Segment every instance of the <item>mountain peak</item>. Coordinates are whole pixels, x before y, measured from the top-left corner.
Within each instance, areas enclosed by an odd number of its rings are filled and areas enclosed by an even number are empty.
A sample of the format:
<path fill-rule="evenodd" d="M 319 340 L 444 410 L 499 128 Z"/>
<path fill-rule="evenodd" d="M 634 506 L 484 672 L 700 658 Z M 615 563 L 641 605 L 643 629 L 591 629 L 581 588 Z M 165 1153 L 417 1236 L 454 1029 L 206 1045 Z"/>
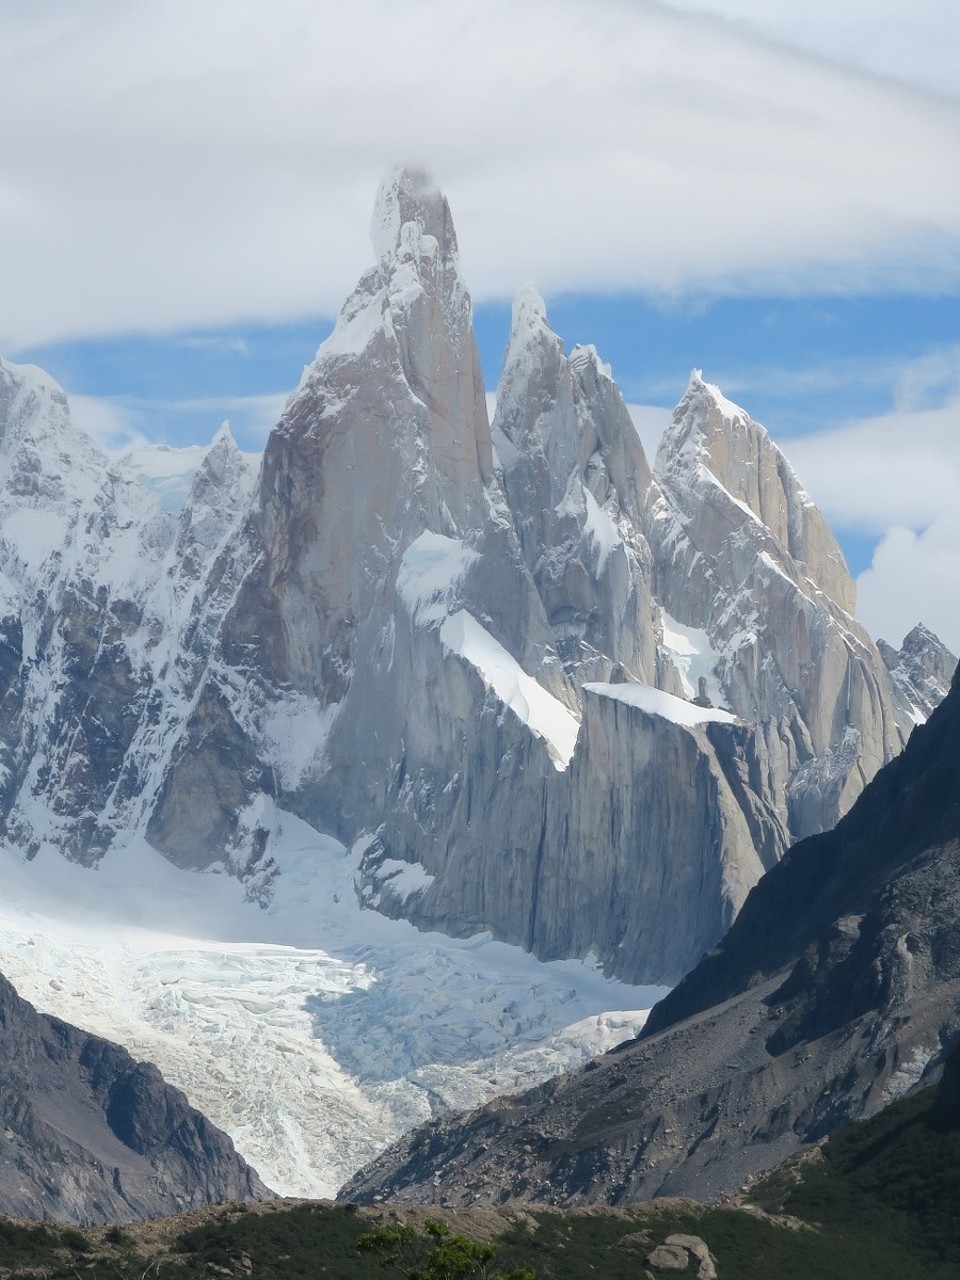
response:
<path fill-rule="evenodd" d="M 613 381 L 613 375 L 611 365 L 603 361 L 595 345 L 591 343 L 587 344 L 576 344 L 573 348 L 570 355 L 570 362 L 572 367 L 579 371 L 592 367 L 599 375 Z"/>
<path fill-rule="evenodd" d="M 224 420 L 213 437 L 210 446 L 211 450 L 219 446 L 237 448 L 236 440 L 233 434 L 229 420 Z"/>
<path fill-rule="evenodd" d="M 759 522 L 794 560 L 799 579 L 807 578 L 850 615 L 855 610 L 855 587 L 838 544 L 813 502 L 800 483 L 788 461 L 763 426 L 723 394 L 719 387 L 705 381 L 696 368 L 657 450 L 656 471 L 661 481 L 668 481 L 678 493 L 702 494 L 704 483 L 727 493 L 730 517 L 739 520 L 734 507 Z"/>
<path fill-rule="evenodd" d="M 878 648 L 894 682 L 905 695 L 918 720 L 925 719 L 946 695 L 957 670 L 957 658 L 932 631 L 919 622 L 904 638 L 899 651 L 881 639 L 878 643 Z"/>
<path fill-rule="evenodd" d="M 547 325 L 547 310 L 545 300 L 533 284 L 526 284 L 519 288 L 514 299 L 512 313 L 512 331 L 516 332 L 530 327 Z"/>
<path fill-rule="evenodd" d="M 417 241 L 412 247 L 423 251 L 425 238 L 430 237 L 435 241 L 444 260 L 457 256 L 457 242 L 448 204 L 434 178 L 424 169 L 400 165 L 391 170 L 381 184 L 376 198 L 371 225 L 371 238 L 379 262 L 391 261 L 402 255 L 408 239 Z"/>
<path fill-rule="evenodd" d="M 5 382 L 13 383 L 39 391 L 64 395 L 63 389 L 50 374 L 38 366 L 30 364 L 17 364 L 0 357 L 0 378 Z"/>
<path fill-rule="evenodd" d="M 731 422 L 741 420 L 745 423 L 752 421 L 749 414 L 743 408 L 727 398 L 718 385 L 705 381 L 701 370 L 695 368 L 691 372 L 686 393 L 681 401 L 681 405 L 699 401 L 714 405 L 720 413 L 721 418 Z M 761 424 L 753 423 L 755 430 L 763 437 L 767 436 L 766 430 Z M 705 428 L 709 424 L 701 423 L 701 429 Z"/>
<path fill-rule="evenodd" d="M 36 366 L 15 364 L 0 358 L 0 417 L 6 421 L 5 437 L 9 440 L 18 439 L 23 432 L 56 421 L 65 424 L 69 415 L 67 397 L 62 387 L 47 373 Z"/>

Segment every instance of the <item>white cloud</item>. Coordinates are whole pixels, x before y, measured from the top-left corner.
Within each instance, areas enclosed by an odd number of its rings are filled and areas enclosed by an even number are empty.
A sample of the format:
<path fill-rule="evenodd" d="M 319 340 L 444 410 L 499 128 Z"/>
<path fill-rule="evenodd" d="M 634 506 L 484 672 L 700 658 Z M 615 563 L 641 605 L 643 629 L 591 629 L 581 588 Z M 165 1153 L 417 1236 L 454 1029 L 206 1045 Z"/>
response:
<path fill-rule="evenodd" d="M 881 535 L 896 524 L 920 531 L 953 506 L 960 510 L 960 346 L 949 352 L 939 352 L 904 367 L 895 392 L 896 408 L 888 414 L 849 422 L 836 429 L 791 439 L 782 444 L 803 482 L 829 519 L 842 527 Z M 926 400 L 935 388 L 931 375 L 939 381 L 941 403 L 925 408 L 911 407 Z M 956 390 L 941 373 L 951 363 Z"/>
<path fill-rule="evenodd" d="M 653 467 L 661 438 L 672 417 L 672 409 L 655 405 L 628 403 L 626 406 L 643 446 L 649 465 Z"/>
<path fill-rule="evenodd" d="M 219 422 L 224 418 L 229 419 L 239 442 L 258 447 L 263 446 L 271 429 L 277 423 L 290 396 L 290 391 L 273 393 L 237 396 L 210 396 L 166 402 L 140 402 L 144 408 L 152 408 L 158 415 L 201 414 Z"/>
<path fill-rule="evenodd" d="M 543 289 L 828 289 L 956 286 L 960 281 L 960 166 L 960 103 L 801 55 L 739 26 L 643 0 L 486 0 L 358 0 L 347 6 L 327 0 L 205 0 L 88 0 L 31 5 L 0 0 L 0 119 L 0 233 L 4 262 L 0 309 L 0 349 L 12 350 L 65 336 L 137 329 L 156 331 L 333 312 L 371 257 L 365 234 L 376 181 L 396 159 L 422 160 L 436 171 L 451 197 L 469 283 L 478 297 L 504 296 L 532 275 Z M 921 5 L 920 27 L 935 29 L 933 8 Z"/>
<path fill-rule="evenodd" d="M 239 354 L 245 356 L 249 354 L 248 343 L 242 338 L 237 336 L 223 335 L 191 335 L 176 339 L 176 346 L 188 350 L 205 350 Z"/>
<path fill-rule="evenodd" d="M 790 440 L 783 445 L 801 478 L 829 519 L 845 527 L 878 534 L 898 523 L 918 530 L 928 524 L 954 500 L 960 505 L 960 401 L 953 401 L 939 409 L 890 414 L 849 424 L 839 429 Z"/>
<path fill-rule="evenodd" d="M 708 13 L 743 25 L 768 37 L 822 57 L 944 93 L 957 94 L 960 90 L 956 53 L 960 40 L 960 11 L 953 0 L 815 0 L 679 0 L 663 0 L 672 7 L 689 12 Z"/>
<path fill-rule="evenodd" d="M 873 534 L 880 538 L 871 565 L 858 579 L 858 613 L 868 631 L 896 643 L 919 620 L 933 629 L 956 652 L 960 652 L 960 346 L 931 353 L 901 370 L 895 394 L 896 407 L 886 415 L 847 423 L 838 429 L 785 441 L 783 447 L 803 482 L 835 528 Z"/>
<path fill-rule="evenodd" d="M 108 453 L 119 455 L 135 447 L 149 443 L 192 444 L 198 440 L 209 441 L 225 418 L 230 421 L 233 433 L 242 448 L 258 451 L 263 448 L 270 431 L 280 418 L 290 393 L 285 392 L 255 395 L 217 395 L 175 400 L 122 397 L 99 397 L 70 393 L 69 400 L 72 423 L 92 436 Z"/>
<path fill-rule="evenodd" d="M 858 576 L 858 613 L 868 631 L 897 645 L 911 627 L 921 621 L 936 633 L 954 653 L 960 653 L 960 505 L 940 513 L 921 534 L 904 527 L 892 527 L 876 549 L 871 567 Z"/>
<path fill-rule="evenodd" d="M 133 408 L 116 399 L 83 395 L 71 393 L 69 397 L 70 417 L 73 424 L 88 434 L 107 452 L 117 454 L 145 442 L 141 415 Z"/>

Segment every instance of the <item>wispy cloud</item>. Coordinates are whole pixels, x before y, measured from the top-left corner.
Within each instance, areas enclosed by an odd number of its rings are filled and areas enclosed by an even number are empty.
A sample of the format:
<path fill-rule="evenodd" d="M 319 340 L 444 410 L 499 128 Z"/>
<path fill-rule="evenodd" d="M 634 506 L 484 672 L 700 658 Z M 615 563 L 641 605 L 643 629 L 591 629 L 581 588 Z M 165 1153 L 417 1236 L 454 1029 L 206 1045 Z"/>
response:
<path fill-rule="evenodd" d="M 248 344 L 242 337 L 226 335 L 189 335 L 176 339 L 176 345 L 181 348 L 189 350 L 208 350 L 234 353 L 246 356 L 249 352 Z"/>
<path fill-rule="evenodd" d="M 122 453 L 127 449 L 146 442 L 142 416 L 134 407 L 114 398 L 72 394 L 69 398 L 71 422 L 88 434 L 109 453 Z"/>
<path fill-rule="evenodd" d="M 278 421 L 291 392 L 239 396 L 207 396 L 165 401 L 137 401 L 141 408 L 151 407 L 173 413 L 194 413 L 198 412 L 223 413 L 240 413 L 250 418 L 262 421 L 266 431 Z"/>
<path fill-rule="evenodd" d="M 663 0 L 677 10 L 712 15 L 824 59 L 861 68 L 872 73 L 950 95 L 960 94 L 960 79 L 957 72 L 956 50 L 960 42 L 960 11 L 952 0 L 842 0 L 776 0 Z"/>
<path fill-rule="evenodd" d="M 166 400 L 137 397 L 100 397 L 70 393 L 71 421 L 92 436 L 108 453 L 121 454 L 136 446 L 151 443 L 191 444 L 211 439 L 222 421 L 229 419 L 238 443 L 244 448 L 257 451 L 263 448 L 269 432 L 281 415 L 290 393 L 286 392 L 239 396 L 207 396 Z"/>
<path fill-rule="evenodd" d="M 841 525 L 879 534 L 895 523 L 921 530 L 953 502 L 960 508 L 960 397 L 934 409 L 893 413 L 852 423 L 838 429 L 791 440 L 783 445 L 809 488 L 830 519 Z"/>
<path fill-rule="evenodd" d="M 438 173 L 455 208 L 468 281 L 477 297 L 503 297 L 532 276 L 544 290 L 686 291 L 938 289 L 960 285 L 960 167 L 948 162 L 960 149 L 960 103 L 774 44 L 757 4 L 709 4 L 742 23 L 642 0 L 489 0 L 482 6 L 445 0 L 279 1 L 266 7 L 255 0 L 89 0 L 81 6 L 61 0 L 33 6 L 0 0 L 4 37 L 0 55 L 0 241 L 4 246 L 0 347 L 8 351 L 71 335 L 143 330 L 165 331 L 333 312 L 371 257 L 365 234 L 374 187 L 383 170 L 399 158 L 421 159 Z M 920 0 L 924 30 L 957 20 Z"/>
<path fill-rule="evenodd" d="M 911 362 L 906 357 L 901 360 L 883 356 L 859 356 L 840 358 L 789 367 L 774 365 L 742 365 L 731 371 L 721 371 L 719 379 L 726 393 L 733 396 L 749 393 L 775 394 L 785 400 L 837 392 L 891 392 L 901 369 L 905 372 Z"/>
<path fill-rule="evenodd" d="M 903 366 L 897 374 L 894 392 L 895 407 L 886 414 L 848 422 L 834 429 L 780 442 L 804 483 L 836 528 L 870 534 L 879 539 L 871 567 L 858 577 L 859 615 L 872 633 L 896 641 L 919 620 L 934 628 L 955 652 L 960 652 L 960 350 L 959 346 L 938 351 Z"/>

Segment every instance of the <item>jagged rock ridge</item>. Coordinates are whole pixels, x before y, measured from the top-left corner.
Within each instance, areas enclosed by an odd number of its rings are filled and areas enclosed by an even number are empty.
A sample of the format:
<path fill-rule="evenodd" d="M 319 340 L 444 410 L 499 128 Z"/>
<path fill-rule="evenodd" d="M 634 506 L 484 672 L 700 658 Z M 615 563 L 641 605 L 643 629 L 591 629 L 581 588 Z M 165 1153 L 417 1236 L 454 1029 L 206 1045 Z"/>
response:
<path fill-rule="evenodd" d="M 592 347 L 565 353 L 535 292 L 518 298 L 491 430 L 449 206 L 427 176 L 399 169 L 382 186 L 373 220 L 377 264 L 364 274 L 270 437 L 257 481 L 227 434 L 216 439 L 176 520 L 69 427 L 63 395 L 32 374 L 7 370 L 4 440 L 43 442 L 28 484 L 13 463 L 4 474 L 2 568 L 10 584 L 0 671 L 6 681 L 3 816 L 7 836 L 29 851 L 46 841 L 90 863 L 121 833 L 136 829 L 184 868 L 227 863 L 261 899 L 270 896 L 278 804 L 363 853 L 362 896 L 372 906 L 459 934 L 488 929 L 545 957 L 595 954 L 610 972 L 642 982 L 675 982 L 731 923 L 750 888 L 797 836 L 829 826 L 900 746 L 916 718 L 914 706 L 849 612 L 854 590 L 833 538 L 765 431 L 695 375 L 651 472 L 615 381 Z M 62 541 L 32 567 L 18 560 L 17 521 L 38 510 L 57 513 Z M 87 489 L 71 498 L 53 490 L 71 458 Z M 416 890 L 394 884 L 397 861 L 421 864 Z M 128 564 L 110 559 L 111 547 L 138 548 Z"/>
<path fill-rule="evenodd" d="M 221 432 L 196 475 L 192 493 L 177 521 L 161 509 L 123 467 L 114 465 L 86 435 L 71 426 L 65 394 L 42 370 L 0 363 L 0 614 L 0 834 L 30 855 L 46 842 L 78 862 L 93 863 L 114 838 L 136 827 L 151 804 L 155 777 L 163 772 L 170 723 L 181 721 L 223 610 L 223 597 L 235 589 L 219 566 L 218 552 L 233 545 L 235 523 L 246 511 L 253 480 L 250 463 L 240 455 L 228 431 Z"/>
<path fill-rule="evenodd" d="M 918 623 L 905 637 L 900 649 L 896 650 L 884 640 L 878 641 L 878 649 L 894 681 L 912 708 L 917 722 L 923 722 L 946 695 L 957 668 L 957 659 L 929 629 Z"/>
<path fill-rule="evenodd" d="M 900 688 L 893 686 L 873 643 L 851 615 L 856 589 L 832 534 L 766 431 L 695 372 L 659 447 L 657 463 L 658 490 L 649 501 L 650 541 L 656 549 L 656 593 L 664 608 L 681 622 L 705 632 L 715 656 L 712 674 L 726 703 L 755 728 L 757 756 L 768 776 L 767 795 L 789 841 L 833 826 L 881 765 L 897 753 L 914 722 Z"/>

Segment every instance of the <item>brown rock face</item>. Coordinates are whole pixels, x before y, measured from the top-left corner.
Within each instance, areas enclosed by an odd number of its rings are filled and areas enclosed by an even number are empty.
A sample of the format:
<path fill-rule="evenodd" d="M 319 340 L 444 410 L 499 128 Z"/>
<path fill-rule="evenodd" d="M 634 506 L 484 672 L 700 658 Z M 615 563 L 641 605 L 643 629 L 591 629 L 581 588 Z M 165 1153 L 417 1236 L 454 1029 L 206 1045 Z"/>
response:
<path fill-rule="evenodd" d="M 779 545 L 799 567 L 804 577 L 849 615 L 854 611 L 856 594 L 842 552 L 820 512 L 801 487 L 787 459 L 771 440 L 764 429 L 739 408 L 712 390 L 695 371 L 687 395 L 678 410 L 677 419 L 684 427 L 670 442 L 669 448 L 680 453 L 689 446 L 698 449 L 709 472 L 736 501 L 746 504 Z"/>
<path fill-rule="evenodd" d="M 471 322 L 470 299 L 459 281 L 456 240 L 446 200 L 421 174 L 401 170 L 383 185 L 374 217 L 380 264 L 363 278 L 269 440 L 264 459 L 257 519 L 262 553 L 227 623 L 238 643 L 248 639 L 262 672 L 327 704 L 342 699 L 357 659 L 357 635 L 409 544 L 426 528 L 455 537 L 482 529 L 488 515 L 485 488 L 492 475 L 492 456 L 484 390 Z"/>

